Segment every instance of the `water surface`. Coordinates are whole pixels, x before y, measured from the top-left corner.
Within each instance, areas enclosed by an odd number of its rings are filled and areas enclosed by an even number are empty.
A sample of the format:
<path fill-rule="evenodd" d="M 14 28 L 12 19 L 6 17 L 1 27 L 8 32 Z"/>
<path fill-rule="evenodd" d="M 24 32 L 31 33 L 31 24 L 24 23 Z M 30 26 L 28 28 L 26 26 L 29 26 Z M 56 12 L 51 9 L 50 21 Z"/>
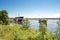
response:
<path fill-rule="evenodd" d="M 47 30 L 50 31 L 56 31 L 57 23 L 58 20 L 48 20 L 47 23 Z M 39 21 L 37 20 L 30 20 L 31 28 L 38 29 L 39 31 Z"/>

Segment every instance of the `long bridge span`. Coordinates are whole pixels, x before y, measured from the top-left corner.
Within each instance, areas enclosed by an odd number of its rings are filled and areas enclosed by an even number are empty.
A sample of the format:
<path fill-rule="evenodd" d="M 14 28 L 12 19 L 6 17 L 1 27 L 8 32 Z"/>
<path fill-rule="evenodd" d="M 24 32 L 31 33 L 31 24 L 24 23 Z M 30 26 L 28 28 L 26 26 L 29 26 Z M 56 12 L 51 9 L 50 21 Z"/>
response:
<path fill-rule="evenodd" d="M 34 20 L 38 20 L 42 19 L 53 20 L 58 20 L 60 18 L 29 18 L 27 19 Z"/>

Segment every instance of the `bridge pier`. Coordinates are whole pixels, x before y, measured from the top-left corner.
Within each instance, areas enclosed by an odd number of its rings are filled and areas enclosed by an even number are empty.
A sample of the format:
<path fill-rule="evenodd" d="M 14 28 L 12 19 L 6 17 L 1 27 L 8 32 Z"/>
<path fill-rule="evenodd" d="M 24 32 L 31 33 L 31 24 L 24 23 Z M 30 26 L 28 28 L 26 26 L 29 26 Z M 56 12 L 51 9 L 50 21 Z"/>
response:
<path fill-rule="evenodd" d="M 46 32 L 47 30 L 47 19 L 40 19 L 39 22 L 39 31 L 42 32 Z"/>
<path fill-rule="evenodd" d="M 44 37 L 45 33 L 46 35 L 47 27 L 47 19 L 40 19 L 39 22 L 39 31 L 42 32 L 42 35 L 40 40 L 45 40 Z"/>

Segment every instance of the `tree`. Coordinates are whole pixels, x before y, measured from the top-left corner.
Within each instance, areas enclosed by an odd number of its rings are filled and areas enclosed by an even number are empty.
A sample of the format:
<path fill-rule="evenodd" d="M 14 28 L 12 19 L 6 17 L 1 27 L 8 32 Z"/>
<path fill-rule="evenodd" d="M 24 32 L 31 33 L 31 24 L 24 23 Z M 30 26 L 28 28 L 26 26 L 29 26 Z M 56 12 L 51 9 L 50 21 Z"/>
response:
<path fill-rule="evenodd" d="M 30 22 L 28 18 L 25 18 L 24 21 L 24 26 L 25 28 L 29 28 L 30 26 Z"/>
<path fill-rule="evenodd" d="M 58 25 L 56 33 L 58 37 L 59 40 L 60 40 L 60 17 L 59 20 L 57 23 Z"/>
<path fill-rule="evenodd" d="M 3 22 L 1 23 L 5 25 L 9 24 L 9 19 L 8 14 L 6 10 L 1 10 L 0 13 L 0 22 Z"/>

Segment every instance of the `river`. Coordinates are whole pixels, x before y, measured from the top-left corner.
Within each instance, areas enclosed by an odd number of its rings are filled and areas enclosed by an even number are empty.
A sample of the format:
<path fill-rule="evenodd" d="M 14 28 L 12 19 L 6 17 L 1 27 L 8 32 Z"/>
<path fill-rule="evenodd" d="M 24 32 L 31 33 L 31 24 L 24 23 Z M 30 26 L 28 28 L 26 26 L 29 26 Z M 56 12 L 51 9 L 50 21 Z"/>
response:
<path fill-rule="evenodd" d="M 50 31 L 56 31 L 57 23 L 58 20 L 48 20 L 47 23 L 47 30 Z M 39 29 L 39 24 L 38 20 L 30 20 L 31 28 L 36 29 L 40 30 Z"/>

